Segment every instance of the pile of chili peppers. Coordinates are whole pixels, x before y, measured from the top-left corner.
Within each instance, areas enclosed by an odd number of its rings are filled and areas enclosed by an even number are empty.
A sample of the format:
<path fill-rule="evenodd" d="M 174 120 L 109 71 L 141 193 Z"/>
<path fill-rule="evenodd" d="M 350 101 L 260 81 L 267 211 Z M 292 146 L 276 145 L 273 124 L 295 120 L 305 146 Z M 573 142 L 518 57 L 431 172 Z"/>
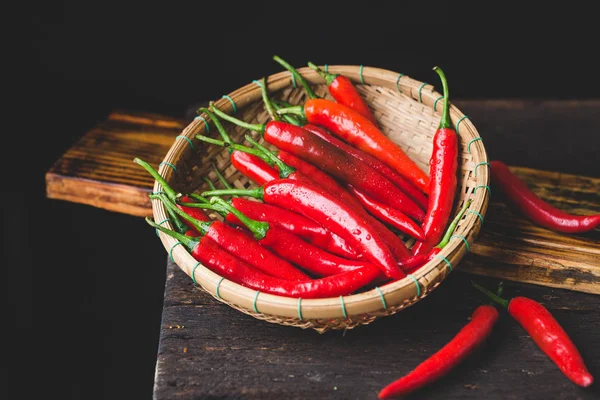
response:
<path fill-rule="evenodd" d="M 169 230 L 147 218 L 148 224 L 175 238 L 190 251 L 194 258 L 221 276 L 257 291 L 296 298 L 319 298 L 347 295 L 363 289 L 400 279 L 424 266 L 446 245 L 471 202 L 467 201 L 450 223 L 457 185 L 459 138 L 449 116 L 449 91 L 445 75 L 437 66 L 434 70 L 442 80 L 444 105 L 440 124 L 434 135 L 429 175 L 422 171 L 406 153 L 382 133 L 371 110 L 349 79 L 338 74 L 331 74 L 308 62 L 324 79 L 334 101 L 318 97 L 304 78 L 287 62 L 276 56 L 274 60 L 287 69 L 304 88 L 309 98 L 303 105 L 295 106 L 270 100 L 265 79 L 256 82 L 261 88 L 264 105 L 271 119 L 267 124 L 251 124 L 227 114 L 213 105 L 198 110 L 210 119 L 220 135 L 220 140 L 200 135 L 195 136 L 198 140 L 227 148 L 232 166 L 259 186 L 254 189 L 233 189 L 216 168 L 215 172 L 225 189 L 218 189 L 208 180 L 211 189 L 200 194 L 177 194 L 146 161 L 134 159 L 162 185 L 162 191 L 150 196 L 163 202 L 174 230 Z M 581 386 L 589 386 L 593 380 L 576 349 L 564 331 L 545 308 L 533 300 L 520 297 L 507 301 L 474 283 L 510 313 L 569 378 Z M 379 394 L 379 398 L 390 398 L 410 393 L 444 375 L 480 345 L 491 332 L 498 318 L 498 311 L 491 304 L 476 308 L 470 321 L 449 343 L 407 375 L 385 387 Z M 494 160 L 491 165 L 493 184 L 498 185 L 510 203 L 536 224 L 562 232 L 584 232 L 600 226 L 600 216 L 574 216 L 553 208 L 534 194 L 500 162 Z M 256 133 L 244 136 L 251 146 L 233 142 L 223 127 L 221 119 Z M 272 152 L 257 142 L 256 134 L 278 150 Z M 414 246 L 407 248 L 399 233 L 414 238 Z M 220 213 L 224 222 L 210 219 L 206 210 Z"/>

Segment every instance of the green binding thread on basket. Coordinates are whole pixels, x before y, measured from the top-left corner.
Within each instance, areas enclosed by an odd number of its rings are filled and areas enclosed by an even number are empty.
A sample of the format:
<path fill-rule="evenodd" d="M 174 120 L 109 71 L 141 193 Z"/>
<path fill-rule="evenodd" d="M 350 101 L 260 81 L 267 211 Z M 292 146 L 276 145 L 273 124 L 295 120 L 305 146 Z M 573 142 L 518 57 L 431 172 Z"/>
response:
<path fill-rule="evenodd" d="M 419 297 L 421 293 L 420 285 L 418 281 L 412 274 L 411 274 L 406 275 L 411 278 L 415 283 L 417 290 L 417 295 L 415 296 Z"/>
<path fill-rule="evenodd" d="M 383 294 L 379 287 L 375 287 L 375 288 L 378 292 L 382 303 L 383 305 L 384 310 L 388 309 L 387 308 L 387 303 Z"/>
<path fill-rule="evenodd" d="M 303 320 L 303 317 L 301 309 L 301 304 L 302 298 L 298 298 L 297 307 L 298 316 L 300 320 Z"/>
<path fill-rule="evenodd" d="M 446 263 L 450 270 L 451 271 L 453 270 L 452 265 L 446 258 L 439 254 L 435 254 L 437 255 L 433 256 L 442 260 Z"/>
<path fill-rule="evenodd" d="M 346 307 L 345 304 L 343 297 L 344 296 L 340 296 L 341 306 L 344 318 L 348 318 L 347 313 Z"/>
<path fill-rule="evenodd" d="M 235 114 L 237 111 L 237 107 L 234 101 L 231 97 L 227 95 L 223 95 L 222 98 L 225 98 L 229 100 L 232 105 L 233 111 Z"/>
<path fill-rule="evenodd" d="M 360 80 L 363 85 L 365 84 L 363 74 L 363 65 L 360 65 L 359 76 L 360 76 Z"/>
<path fill-rule="evenodd" d="M 183 139 L 187 141 L 192 149 L 194 149 L 194 147 L 192 141 L 188 138 L 184 136 L 180 136 L 182 135 L 178 136 L 177 135 L 176 139 Z"/>
<path fill-rule="evenodd" d="M 262 84 L 261 82 L 257 80 L 253 80 L 252 83 L 254 83 L 258 85 L 258 86 L 262 88 Z"/>
<path fill-rule="evenodd" d="M 162 162 L 159 164 L 159 168 L 162 165 L 166 165 L 170 167 L 171 167 L 176 173 L 177 169 L 174 165 L 169 162 Z"/>
<path fill-rule="evenodd" d="M 168 218 L 164 220 L 159 223 L 157 223 L 157 225 L 161 225 L 162 223 L 167 222 L 167 221 L 172 222 L 170 218 Z M 159 235 L 159 230 L 157 229 L 155 229 L 156 233 L 157 238 Z"/>
<path fill-rule="evenodd" d="M 482 224 L 484 223 L 484 219 L 482 215 L 476 211 L 472 210 L 468 210 L 466 211 L 476 215 L 480 218 Z"/>
<path fill-rule="evenodd" d="M 297 88 L 297 82 L 294 74 L 290 72 L 292 80 L 293 87 L 296 88 Z"/>
<path fill-rule="evenodd" d="M 192 279 L 194 284 L 197 284 L 197 282 L 195 278 L 195 274 L 196 268 L 202 263 L 198 262 L 194 267 L 192 271 Z"/>
<path fill-rule="evenodd" d="M 178 241 L 171 247 L 171 248 L 169 252 L 171 261 L 174 262 L 173 256 L 172 254 L 174 247 L 178 246 L 176 245 L 181 245 L 182 243 Z"/>
<path fill-rule="evenodd" d="M 155 195 L 165 194 L 165 192 L 161 190 L 162 191 L 152 192 L 153 195 Z"/>
<path fill-rule="evenodd" d="M 482 140 L 482 138 L 480 137 L 476 137 L 478 138 L 475 138 L 469 141 L 467 146 L 469 154 L 471 154 L 471 152 L 470 148 L 472 143 L 476 141 Z"/>
<path fill-rule="evenodd" d="M 328 66 L 328 64 L 324 64 L 324 68 L 326 73 L 329 73 Z"/>
<path fill-rule="evenodd" d="M 219 281 L 216 286 L 216 294 L 217 298 L 222 299 L 220 295 L 220 286 L 222 282 L 225 278 L 223 276 Z"/>
<path fill-rule="evenodd" d="M 402 73 L 400 73 L 396 81 L 397 90 L 401 93 L 402 93 L 402 92 L 399 87 L 399 82 L 402 76 L 404 76 L 404 74 Z"/>
<path fill-rule="evenodd" d="M 193 119 L 198 120 L 202 120 L 204 123 L 205 128 L 206 132 L 206 133 L 210 133 L 210 127 L 208 123 L 204 117 L 200 116 L 197 116 Z"/>
<path fill-rule="evenodd" d="M 454 238 L 458 238 L 462 240 L 463 240 L 464 244 L 465 243 L 467 251 L 468 253 L 470 250 L 470 246 L 467 240 L 464 236 L 460 235 L 453 235 L 449 238 L 451 239 Z"/>
<path fill-rule="evenodd" d="M 419 98 L 419 102 L 422 103 L 422 90 L 427 83 L 425 82 L 419 87 L 418 92 Z"/>
<path fill-rule="evenodd" d="M 436 108 L 438 101 L 444 98 L 444 96 L 441 96 L 437 98 L 434 103 L 433 107 L 434 111 L 437 111 Z"/>
<path fill-rule="evenodd" d="M 253 303 L 253 309 L 256 313 L 260 313 L 258 309 L 257 308 L 257 300 L 260 293 L 261 292 L 257 291 L 256 292 Z"/>
<path fill-rule="evenodd" d="M 458 120 L 456 124 L 455 130 L 458 134 L 459 130 L 459 126 L 461 122 L 465 119 L 468 119 L 469 117 L 465 115 L 463 116 Z"/>
<path fill-rule="evenodd" d="M 483 188 L 487 189 L 491 196 L 491 190 L 489 186 L 487 185 L 479 185 L 475 187 L 474 192 L 475 194 L 478 188 Z"/>
<path fill-rule="evenodd" d="M 491 167 L 491 165 L 487 162 L 480 162 L 476 164 L 474 170 L 474 176 L 477 177 L 477 168 L 481 165 L 487 165 L 490 169 Z"/>

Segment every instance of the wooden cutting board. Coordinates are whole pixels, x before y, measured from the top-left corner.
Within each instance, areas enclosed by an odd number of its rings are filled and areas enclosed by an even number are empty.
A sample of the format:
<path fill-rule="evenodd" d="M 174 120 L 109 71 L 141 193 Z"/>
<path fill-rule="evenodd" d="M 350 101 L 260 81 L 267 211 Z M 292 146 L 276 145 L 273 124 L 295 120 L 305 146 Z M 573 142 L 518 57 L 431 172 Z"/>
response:
<path fill-rule="evenodd" d="M 47 197 L 86 204 L 117 212 L 140 216 L 152 215 L 147 195 L 152 189 L 153 181 L 145 171 L 131 161 L 138 156 L 157 166 L 162 160 L 176 137 L 188 123 L 184 120 L 165 116 L 125 111 L 114 111 L 102 122 L 89 131 L 62 156 L 46 174 Z M 591 293 L 600 294 L 600 230 L 581 235 L 566 235 L 535 226 L 507 207 L 497 195 L 492 197 L 481 234 L 468 255 L 461 261 L 458 270 L 493 277 Z M 600 122 L 595 122 L 600 112 L 600 102 L 587 102 L 583 104 L 567 102 L 479 101 L 468 100 L 455 103 L 462 109 L 483 119 L 474 121 L 483 138 L 487 140 L 486 134 L 510 132 L 526 125 L 528 129 L 549 130 L 548 111 L 555 111 L 562 120 L 570 118 L 588 129 L 590 124 L 598 128 Z M 578 214 L 600 213 L 600 178 L 582 176 L 511 166 L 512 171 L 525 180 L 532 189 L 545 200 L 566 211 Z"/>

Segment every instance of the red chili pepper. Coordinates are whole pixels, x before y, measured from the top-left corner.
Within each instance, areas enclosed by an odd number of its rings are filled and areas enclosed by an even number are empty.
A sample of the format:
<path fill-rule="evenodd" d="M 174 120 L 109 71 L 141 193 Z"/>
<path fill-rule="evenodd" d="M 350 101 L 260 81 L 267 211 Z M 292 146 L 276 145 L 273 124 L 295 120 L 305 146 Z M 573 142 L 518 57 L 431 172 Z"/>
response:
<path fill-rule="evenodd" d="M 399 211 L 373 199 L 365 193 L 349 185 L 348 187 L 353 194 L 370 213 L 382 221 L 419 240 L 424 240 L 425 238 L 423 231 L 416 223 L 407 216 Z"/>
<path fill-rule="evenodd" d="M 567 334 L 558 322 L 546 308 L 536 301 L 526 297 L 514 297 L 510 301 L 502 298 L 472 281 L 473 286 L 502 306 L 507 309 L 509 314 L 522 326 L 540 348 L 558 367 L 569 379 L 578 385 L 584 387 L 590 386 L 593 382 L 593 377 L 587 369 L 581 355 Z"/>
<path fill-rule="evenodd" d="M 535 223 L 546 228 L 556 231 L 568 233 L 580 233 L 592 230 L 600 226 L 600 214 L 584 216 L 578 216 L 567 213 L 556 208 L 544 201 L 536 195 L 527 187 L 526 183 L 510 172 L 507 166 L 503 163 L 499 161 L 490 161 L 491 169 L 492 182 L 499 187 L 504 194 L 510 205 L 518 210 Z"/>
<path fill-rule="evenodd" d="M 449 96 L 448 87 L 445 75 L 439 67 L 433 68 L 441 78 L 444 92 L 444 108 L 439 127 L 434 136 L 432 155 L 430 161 L 430 173 L 431 179 L 429 201 L 426 215 L 422 225 L 427 240 L 418 242 L 413 248 L 413 254 L 419 254 L 429 251 L 441 238 L 451 213 L 457 185 L 458 149 L 458 135 L 451 123 L 449 112 Z"/>
<path fill-rule="evenodd" d="M 203 236 L 210 238 L 227 251 L 265 273 L 275 277 L 287 280 L 299 281 L 310 280 L 308 276 L 300 271 L 285 260 L 277 256 L 259 244 L 251 237 L 246 234 L 219 221 L 211 221 L 205 222 L 196 220 L 178 208 L 164 195 L 157 195 L 164 205 L 175 212 L 184 219 L 192 223 L 195 229 Z"/>
<path fill-rule="evenodd" d="M 388 385 L 379 392 L 378 399 L 385 399 L 407 395 L 424 386 L 435 381 L 449 372 L 482 344 L 491 333 L 498 318 L 498 312 L 493 306 L 483 305 L 476 308 L 468 324 L 461 329 L 454 338 L 437 352 L 419 365 L 408 374 Z"/>
<path fill-rule="evenodd" d="M 257 156 L 240 151 L 234 151 L 230 156 L 231 162 L 234 167 L 244 175 L 258 184 L 261 185 L 271 180 L 278 179 L 280 174 L 273 168 Z"/>
<path fill-rule="evenodd" d="M 254 189 L 234 189 L 203 192 L 203 196 L 212 195 L 231 195 L 248 196 L 263 200 L 264 202 L 286 208 L 312 219 L 321 222 L 323 226 L 344 239 L 354 248 L 377 266 L 390 278 L 399 279 L 406 276 L 397 265 L 396 261 L 389 248 L 380 235 L 369 223 L 351 208 L 332 194 L 326 193 L 313 184 L 305 181 L 295 181 L 288 179 L 279 179 L 267 183 L 262 187 Z"/>
<path fill-rule="evenodd" d="M 307 271 L 320 276 L 328 276 L 363 268 L 373 268 L 379 270 L 376 266 L 371 263 L 353 260 L 349 260 L 333 255 L 303 240 L 299 237 L 273 224 L 267 222 L 254 220 L 220 198 L 215 197 L 211 199 L 211 204 L 215 204 L 230 215 L 234 215 L 241 224 L 250 230 L 256 240 L 262 245 L 269 248 L 281 257 L 301 267 Z"/>
<path fill-rule="evenodd" d="M 422 209 L 427 210 L 428 198 L 418 189 L 395 171 L 374 157 L 362 151 L 347 144 L 341 140 L 331 135 L 324 129 L 315 125 L 309 124 L 301 126 L 305 129 L 313 133 L 321 138 L 351 155 L 372 168 L 391 181 L 419 205 Z"/>

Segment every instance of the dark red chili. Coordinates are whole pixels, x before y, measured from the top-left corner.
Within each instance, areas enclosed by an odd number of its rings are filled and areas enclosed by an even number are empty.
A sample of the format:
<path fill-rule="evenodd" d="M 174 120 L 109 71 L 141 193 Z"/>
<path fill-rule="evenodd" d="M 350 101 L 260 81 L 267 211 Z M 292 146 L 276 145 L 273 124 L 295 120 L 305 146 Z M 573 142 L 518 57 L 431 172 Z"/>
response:
<path fill-rule="evenodd" d="M 540 348 L 558 367 L 569 379 L 578 385 L 584 387 L 590 386 L 593 382 L 593 376 L 589 373 L 581 355 L 576 347 L 559 323 L 545 307 L 533 299 L 520 296 L 507 300 L 493 293 L 479 284 L 472 282 L 473 286 L 502 306 L 507 309 L 508 313 L 522 326 Z"/>
<path fill-rule="evenodd" d="M 430 161 L 430 175 L 431 179 L 429 201 L 426 215 L 422 225 L 427 240 L 418 242 L 413 248 L 413 255 L 428 252 L 441 238 L 451 213 L 456 192 L 457 182 L 458 154 L 458 135 L 454 128 L 450 119 L 449 108 L 449 95 L 447 81 L 443 71 L 438 67 L 433 68 L 441 78 L 444 92 L 444 108 L 439 127 L 434 136 L 433 143 L 433 149 Z"/>
<path fill-rule="evenodd" d="M 374 216 L 378 218 L 382 221 L 394 227 L 403 232 L 408 234 L 414 238 L 420 240 L 424 240 L 425 238 L 423 231 L 415 222 L 406 215 L 395 209 L 379 202 L 363 192 L 349 185 L 348 186 L 349 189 L 365 208 L 368 211 Z"/>
<path fill-rule="evenodd" d="M 303 240 L 299 237 L 288 231 L 278 227 L 277 225 L 262 221 L 258 221 L 250 218 L 240 211 L 220 198 L 215 197 L 211 199 L 211 203 L 223 208 L 230 215 L 235 215 L 237 220 L 251 232 L 261 245 L 269 248 L 281 257 L 299 266 L 307 271 L 320 276 L 328 276 L 363 268 L 373 268 L 379 270 L 373 263 L 352 260 L 348 260 L 329 253 Z"/>
<path fill-rule="evenodd" d="M 476 349 L 489 337 L 498 318 L 498 311 L 491 305 L 482 305 L 475 309 L 468 324 L 463 327 L 452 340 L 406 375 L 388 385 L 379 392 L 378 399 L 385 399 L 407 395 L 435 381 L 448 373 Z"/>
<path fill-rule="evenodd" d="M 503 193 L 511 206 L 517 209 L 526 217 L 535 223 L 546 228 L 556 231 L 568 233 L 580 233 L 592 230 L 600 226 L 600 214 L 584 216 L 573 215 L 565 212 L 554 207 L 540 198 L 527 187 L 526 183 L 510 172 L 507 166 L 503 163 L 499 161 L 491 161 L 491 175 L 493 184 L 499 188 Z"/>
<path fill-rule="evenodd" d="M 221 190 L 204 192 L 203 195 L 233 195 L 248 196 L 263 200 L 267 203 L 286 208 L 319 222 L 326 228 L 344 239 L 354 248 L 377 266 L 390 278 L 399 279 L 405 276 L 396 263 L 395 259 L 388 246 L 378 232 L 359 214 L 332 194 L 326 193 L 314 184 L 304 181 L 296 181 L 288 179 L 279 179 L 267 183 L 262 187 L 247 190 L 239 189 Z"/>
<path fill-rule="evenodd" d="M 154 223 L 150 218 L 145 218 L 148 224 L 180 241 L 191 253 L 192 257 L 201 262 L 214 272 L 225 278 L 254 290 L 275 295 L 298 298 L 317 298 L 336 297 L 350 294 L 373 281 L 381 272 L 376 268 L 363 268 L 320 279 L 304 281 L 293 281 L 285 280 L 268 275 L 254 268 L 242 260 L 224 250 L 207 237 L 197 238 L 190 238 L 167 229 Z"/>
<path fill-rule="evenodd" d="M 301 281 L 311 279 L 306 275 L 293 266 L 287 261 L 277 256 L 259 244 L 251 237 L 246 234 L 219 221 L 210 221 L 206 222 L 196 220 L 178 208 L 165 195 L 158 195 L 164 205 L 174 211 L 182 218 L 192 223 L 195 229 L 203 236 L 210 238 L 227 251 L 265 273 L 275 277 L 287 280 Z"/>

